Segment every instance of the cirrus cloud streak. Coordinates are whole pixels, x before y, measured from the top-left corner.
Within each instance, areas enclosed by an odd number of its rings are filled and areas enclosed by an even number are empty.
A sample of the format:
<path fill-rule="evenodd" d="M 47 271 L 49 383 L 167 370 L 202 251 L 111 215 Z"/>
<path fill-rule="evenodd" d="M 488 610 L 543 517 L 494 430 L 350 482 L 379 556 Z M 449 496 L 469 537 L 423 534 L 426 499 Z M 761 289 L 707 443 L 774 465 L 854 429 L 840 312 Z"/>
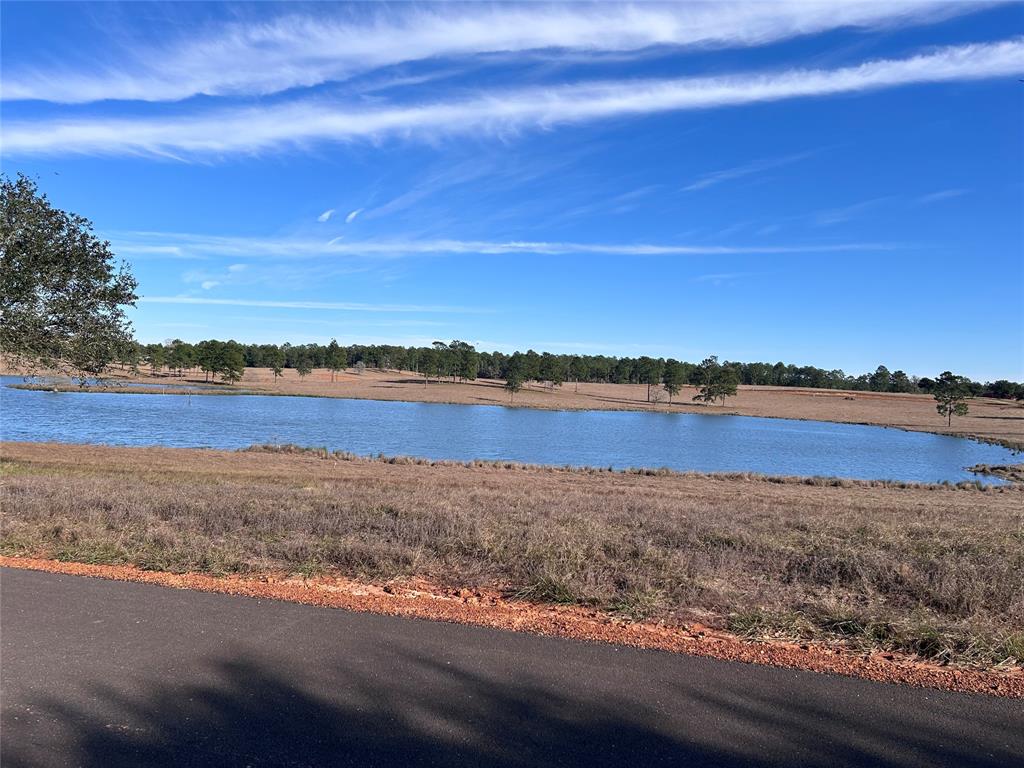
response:
<path fill-rule="evenodd" d="M 389 138 L 430 139 L 463 134 L 500 136 L 526 129 L 548 129 L 560 125 L 688 110 L 701 110 L 801 98 L 834 96 L 916 84 L 976 80 L 1024 73 L 1024 37 L 999 42 L 948 47 L 904 59 L 878 60 L 844 68 L 755 73 L 717 77 L 598 82 L 547 88 L 540 87 L 494 92 L 463 100 L 371 109 L 360 106 L 341 106 L 323 99 L 307 99 L 260 108 L 224 109 L 180 117 L 87 119 L 5 122 L 2 130 L 3 150 L 7 155 L 130 154 L 178 157 L 257 153 L 312 145 L 327 141 L 346 142 Z"/>
<path fill-rule="evenodd" d="M 187 296 L 145 296 L 138 299 L 138 303 L 159 304 L 244 306 L 249 307 L 292 309 L 390 313 L 487 313 L 487 309 L 469 307 L 438 305 L 372 304 L 352 302 L 290 301 L 242 299 L 228 298 L 206 298 Z"/>
<path fill-rule="evenodd" d="M 106 60 L 61 65 L 24 63 L 6 66 L 1 91 L 4 100 L 41 100 L 64 103 L 85 103 L 106 100 L 172 101 L 198 96 L 264 95 L 351 78 L 383 67 L 446 58 L 552 50 L 588 55 L 639 51 L 656 46 L 718 48 L 759 45 L 845 27 L 873 28 L 934 22 L 976 10 L 986 4 L 923 0 L 812 2 L 805 0 L 778 0 L 759 2 L 653 4 L 479 5 L 400 9 L 359 14 L 308 15 L 289 14 L 262 21 L 239 21 L 188 37 L 140 46 L 111 39 Z"/>
<path fill-rule="evenodd" d="M 743 245 L 622 243 L 582 243 L 578 242 L 461 240 L 452 239 L 408 240 L 326 241 L 293 237 L 270 238 L 218 236 L 147 232 L 112 235 L 114 249 L 121 255 L 133 255 L 137 249 L 144 253 L 151 253 L 153 241 L 164 243 L 168 257 L 193 259 L 212 257 L 312 258 L 338 256 L 400 258 L 405 256 L 439 254 L 501 255 L 506 254 L 664 256 L 807 254 L 893 250 L 905 246 L 889 243 L 837 243 L 774 245 Z"/>

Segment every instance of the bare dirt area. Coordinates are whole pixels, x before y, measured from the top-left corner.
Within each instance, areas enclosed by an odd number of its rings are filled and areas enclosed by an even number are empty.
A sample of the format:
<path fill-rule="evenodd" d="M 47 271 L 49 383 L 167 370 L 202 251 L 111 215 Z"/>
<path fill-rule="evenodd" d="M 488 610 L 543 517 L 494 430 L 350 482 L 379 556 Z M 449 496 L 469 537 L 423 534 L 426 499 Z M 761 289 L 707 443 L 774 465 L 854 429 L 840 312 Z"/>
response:
<path fill-rule="evenodd" d="M 971 399 L 969 416 L 954 419 L 951 427 L 936 413 L 934 400 L 929 395 L 884 393 L 778 387 L 741 386 L 736 397 L 730 398 L 724 406 L 693 403 L 695 388 L 685 386 L 671 405 L 660 391 L 661 402 L 647 403 L 647 385 L 571 383 L 552 388 L 533 383 L 515 395 L 512 401 L 500 381 L 482 379 L 470 382 L 432 381 L 426 384 L 423 378 L 411 372 L 367 370 L 360 374 L 350 370 L 334 374 L 321 368 L 302 378 L 290 368 L 278 379 L 269 368 L 247 368 L 240 384 L 217 387 L 215 392 L 245 391 L 268 394 L 508 406 L 560 410 L 650 410 L 664 412 L 727 414 L 876 425 L 903 429 L 974 437 L 1024 449 L 1024 404 L 987 398 Z M 132 382 L 178 385 L 204 383 L 203 374 L 128 376 L 114 369 L 110 377 L 124 390 Z"/>
<path fill-rule="evenodd" d="M 983 489 L 733 476 L 585 471 L 494 464 L 373 460 L 313 452 L 227 451 L 5 443 L 0 444 L 3 524 L 0 530 L 0 554 L 246 580 L 274 575 L 275 583 L 359 584 L 368 596 L 399 588 L 443 596 L 453 606 L 452 594 L 498 600 L 507 612 L 496 624 L 532 629 L 535 616 L 583 616 L 596 627 L 659 626 L 673 638 L 717 633 L 807 646 L 823 659 L 834 653 L 871 665 L 904 656 L 946 665 L 950 680 L 967 671 L 1019 670 L 1024 660 L 1024 490 L 1016 486 Z M 757 645 L 765 661 L 775 652 Z M 599 639 L 592 628 L 580 635 Z"/>

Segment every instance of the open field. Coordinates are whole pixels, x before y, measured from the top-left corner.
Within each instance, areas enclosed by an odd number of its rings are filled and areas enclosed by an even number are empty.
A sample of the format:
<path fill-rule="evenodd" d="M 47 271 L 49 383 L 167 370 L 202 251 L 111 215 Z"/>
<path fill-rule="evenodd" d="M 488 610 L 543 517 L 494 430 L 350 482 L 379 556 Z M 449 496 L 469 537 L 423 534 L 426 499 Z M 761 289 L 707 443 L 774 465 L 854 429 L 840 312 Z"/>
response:
<path fill-rule="evenodd" d="M 548 409 L 649 410 L 696 413 L 718 413 L 876 425 L 974 437 L 1024 449 L 1024 406 L 1015 402 L 985 398 L 971 399 L 969 416 L 954 419 L 950 428 L 936 412 L 934 400 L 929 395 L 901 394 L 776 387 L 740 387 L 737 396 L 728 400 L 725 406 L 693 403 L 694 387 L 684 387 L 671 406 L 664 400 L 653 404 L 646 402 L 647 385 L 579 383 L 552 389 L 535 384 L 516 394 L 512 406 Z M 248 368 L 241 382 L 214 391 L 246 390 L 250 392 L 344 398 L 494 405 L 510 405 L 509 397 L 501 381 L 483 380 L 459 383 L 433 381 L 425 386 L 422 378 L 410 372 L 367 370 L 359 375 L 350 370 L 338 374 L 332 383 L 330 370 L 316 370 L 303 379 L 290 368 L 276 381 L 270 369 Z M 119 391 L 130 391 L 130 382 L 184 384 L 204 381 L 202 374 L 191 373 L 182 378 L 166 376 L 122 377 L 116 370 L 111 373 L 121 387 Z"/>
<path fill-rule="evenodd" d="M 856 648 L 897 650 L 939 660 L 987 665 L 1024 662 L 1024 491 L 1019 486 L 979 489 L 656 473 L 650 474 L 361 459 L 308 452 L 245 452 L 5 443 L 0 446 L 3 480 L 1 554 L 218 574 L 330 574 L 378 583 L 419 578 L 446 588 L 487 588 L 522 599 L 580 605 L 626 618 L 702 624 L 746 635 L 831 640 Z"/>

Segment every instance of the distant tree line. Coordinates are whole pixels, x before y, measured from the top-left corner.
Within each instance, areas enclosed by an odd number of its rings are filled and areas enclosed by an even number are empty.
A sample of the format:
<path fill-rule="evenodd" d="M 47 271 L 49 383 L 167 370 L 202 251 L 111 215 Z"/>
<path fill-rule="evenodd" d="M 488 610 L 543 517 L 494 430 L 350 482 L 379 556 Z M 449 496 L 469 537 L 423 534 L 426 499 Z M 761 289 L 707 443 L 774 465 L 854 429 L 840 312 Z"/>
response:
<path fill-rule="evenodd" d="M 371 368 L 409 371 L 423 377 L 424 384 L 439 380 L 466 381 L 482 378 L 519 382 L 509 393 L 531 384 L 550 387 L 582 383 L 624 383 L 648 385 L 648 399 L 666 394 L 670 401 L 684 386 L 711 387 L 701 394 L 711 403 L 734 393 L 736 385 L 751 385 L 934 394 L 938 379 L 910 376 L 901 370 L 891 371 L 882 364 L 873 372 L 855 376 L 838 369 L 829 370 L 783 363 L 720 361 L 714 356 L 698 363 L 651 357 L 615 357 L 600 355 L 561 355 L 532 351 L 508 353 L 479 351 L 465 341 L 437 342 L 424 348 L 387 345 L 340 345 L 333 339 L 330 344 L 243 344 L 233 341 L 208 340 L 193 344 L 174 339 L 162 344 L 128 345 L 120 357 L 122 365 L 168 370 L 179 375 L 197 368 L 213 379 L 239 380 L 245 367 L 265 367 L 279 374 L 290 368 L 305 376 L 315 369 L 331 370 L 333 379 L 342 370 Z M 1024 385 L 1006 380 L 982 383 L 956 377 L 966 396 L 1024 400 Z"/>

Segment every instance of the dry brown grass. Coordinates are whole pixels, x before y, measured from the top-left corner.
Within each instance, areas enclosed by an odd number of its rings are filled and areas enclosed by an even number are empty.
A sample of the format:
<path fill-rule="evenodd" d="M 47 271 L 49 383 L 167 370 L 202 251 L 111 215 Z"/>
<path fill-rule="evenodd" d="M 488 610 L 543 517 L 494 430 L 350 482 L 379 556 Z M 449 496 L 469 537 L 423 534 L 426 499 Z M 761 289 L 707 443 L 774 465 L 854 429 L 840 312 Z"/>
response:
<path fill-rule="evenodd" d="M 415 576 L 453 587 L 486 586 L 534 600 L 582 603 L 626 616 L 700 622 L 745 633 L 836 639 L 857 647 L 891 648 L 949 661 L 1024 662 L 1024 491 L 1016 487 L 987 489 L 783 482 L 752 477 L 576 472 L 555 469 L 378 461 L 304 453 L 231 452 L 3 443 L 0 447 L 4 480 L 1 552 L 97 563 L 129 563 L 152 569 L 216 573 L 327 572 L 376 581 Z"/>
<path fill-rule="evenodd" d="M 513 406 L 547 409 L 654 410 L 690 413 L 731 413 L 744 415 L 879 425 L 912 430 L 971 436 L 1024 448 L 1024 406 L 1013 402 L 984 398 L 972 399 L 968 417 L 955 418 L 950 428 L 936 412 L 934 399 L 926 395 L 898 394 L 774 387 L 740 387 L 736 398 L 730 398 L 725 406 L 692 403 L 695 388 L 685 387 L 670 407 L 665 401 L 655 404 L 646 403 L 646 385 L 610 384 L 578 384 L 569 383 L 554 389 L 533 385 L 516 394 Z M 348 398 L 495 405 L 510 405 L 502 382 L 487 380 L 461 383 L 433 382 L 425 386 L 422 378 L 408 372 L 367 370 L 362 374 L 341 372 L 332 383 L 330 370 L 316 370 L 303 379 L 293 369 L 285 369 L 282 379 L 275 379 L 270 368 L 248 368 L 240 384 L 232 388 L 266 393 Z M 140 376 L 133 380 L 165 383 L 202 382 L 204 377 L 193 373 L 184 378 Z"/>

